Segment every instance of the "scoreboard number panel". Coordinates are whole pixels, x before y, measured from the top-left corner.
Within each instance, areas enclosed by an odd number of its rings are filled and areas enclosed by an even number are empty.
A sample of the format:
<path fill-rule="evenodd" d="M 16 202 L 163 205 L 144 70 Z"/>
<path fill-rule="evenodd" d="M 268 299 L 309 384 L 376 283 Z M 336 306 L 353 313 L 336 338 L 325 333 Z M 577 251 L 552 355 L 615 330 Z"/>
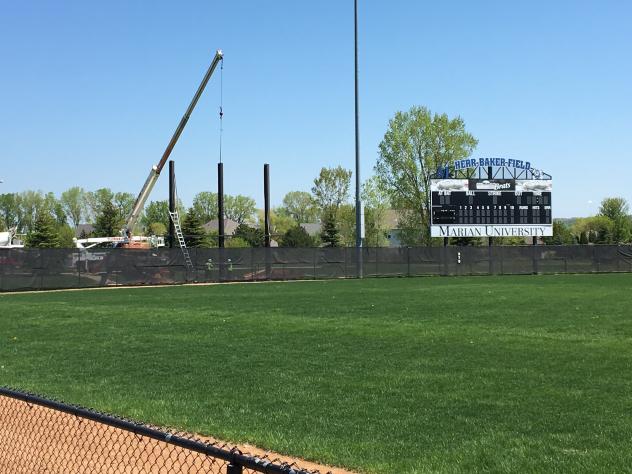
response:
<path fill-rule="evenodd" d="M 459 179 L 431 179 L 431 237 L 539 237 L 552 235 L 552 179 Z"/>

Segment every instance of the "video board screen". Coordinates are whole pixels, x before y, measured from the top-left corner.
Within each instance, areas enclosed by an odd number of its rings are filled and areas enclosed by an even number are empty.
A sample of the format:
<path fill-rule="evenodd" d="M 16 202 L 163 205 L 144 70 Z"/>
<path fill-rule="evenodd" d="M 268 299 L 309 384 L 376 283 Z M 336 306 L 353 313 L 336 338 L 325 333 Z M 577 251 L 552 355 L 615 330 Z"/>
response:
<path fill-rule="evenodd" d="M 552 181 L 547 179 L 541 180 L 489 179 L 431 179 L 431 237 L 539 237 L 552 235 Z"/>

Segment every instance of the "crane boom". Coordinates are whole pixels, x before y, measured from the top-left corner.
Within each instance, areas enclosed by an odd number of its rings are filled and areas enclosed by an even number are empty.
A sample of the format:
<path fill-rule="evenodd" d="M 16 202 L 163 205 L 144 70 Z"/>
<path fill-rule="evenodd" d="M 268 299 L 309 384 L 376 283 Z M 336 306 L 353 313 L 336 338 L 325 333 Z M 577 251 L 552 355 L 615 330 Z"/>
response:
<path fill-rule="evenodd" d="M 212 62 L 197 90 L 191 102 L 183 116 L 160 160 L 157 165 L 152 166 L 149 174 L 142 188 L 135 201 L 131 212 L 126 221 L 125 228 L 121 231 L 125 235 L 130 236 L 133 229 L 138 220 L 146 202 L 162 170 L 187 123 L 195 107 L 207 84 L 219 63 L 223 58 L 223 51 L 217 50 Z"/>

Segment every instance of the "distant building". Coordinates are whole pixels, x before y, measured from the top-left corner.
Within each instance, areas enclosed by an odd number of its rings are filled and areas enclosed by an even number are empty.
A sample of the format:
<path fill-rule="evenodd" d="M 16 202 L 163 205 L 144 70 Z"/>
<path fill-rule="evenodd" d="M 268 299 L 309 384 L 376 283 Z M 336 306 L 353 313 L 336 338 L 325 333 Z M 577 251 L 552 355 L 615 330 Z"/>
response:
<path fill-rule="evenodd" d="M 303 223 L 299 225 L 307 232 L 307 234 L 313 237 L 315 236 L 319 236 L 321 232 L 321 227 L 322 229 L 321 223 Z"/>
<path fill-rule="evenodd" d="M 230 219 L 224 219 L 224 228 L 225 236 L 232 236 L 239 225 L 239 223 Z M 202 226 L 206 233 L 214 232 L 219 232 L 219 219 L 209 221 Z"/>
<path fill-rule="evenodd" d="M 93 225 L 91 224 L 80 224 L 76 227 L 75 232 L 75 237 L 80 239 L 82 235 L 87 237 L 91 236 L 95 229 Z"/>

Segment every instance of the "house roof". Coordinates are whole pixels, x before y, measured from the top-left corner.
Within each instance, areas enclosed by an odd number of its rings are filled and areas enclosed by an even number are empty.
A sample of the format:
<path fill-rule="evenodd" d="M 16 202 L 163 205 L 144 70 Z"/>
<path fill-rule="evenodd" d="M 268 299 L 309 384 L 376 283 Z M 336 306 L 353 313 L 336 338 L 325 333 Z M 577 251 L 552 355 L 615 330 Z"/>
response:
<path fill-rule="evenodd" d="M 229 236 L 233 235 L 236 229 L 239 225 L 239 223 L 230 219 L 224 219 L 224 229 L 225 235 Z M 202 226 L 206 232 L 212 232 L 210 231 L 218 232 L 219 228 L 219 219 L 209 221 Z"/>
<path fill-rule="evenodd" d="M 306 231 L 308 235 L 313 236 L 320 234 L 322 228 L 321 223 L 303 223 L 299 225 Z"/>
<path fill-rule="evenodd" d="M 83 231 L 86 235 L 90 235 L 94 230 L 94 226 L 91 224 L 80 224 L 76 227 L 75 232 L 75 237 L 80 238 Z"/>

